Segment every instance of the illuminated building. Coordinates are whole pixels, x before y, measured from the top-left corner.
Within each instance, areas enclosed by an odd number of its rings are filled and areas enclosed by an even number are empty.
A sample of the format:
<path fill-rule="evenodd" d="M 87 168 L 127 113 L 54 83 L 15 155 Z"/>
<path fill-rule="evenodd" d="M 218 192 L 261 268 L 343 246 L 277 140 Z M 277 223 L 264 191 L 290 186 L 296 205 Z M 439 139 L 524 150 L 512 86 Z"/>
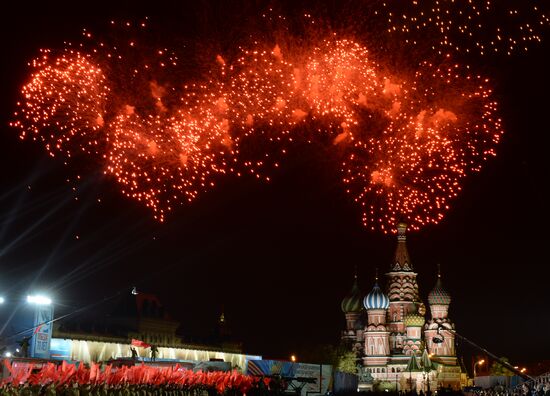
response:
<path fill-rule="evenodd" d="M 426 318 L 426 306 L 421 300 L 415 272 L 406 245 L 406 224 L 402 222 L 397 225 L 397 246 L 394 259 L 386 275 L 388 283 L 384 291 L 380 286 L 377 277 L 371 291 L 366 296 L 361 293 L 356 277 L 351 291 L 341 303 L 346 319 L 346 328 L 342 335 L 342 339 L 357 355 L 360 368 L 360 388 L 396 389 L 401 390 L 434 390 L 440 387 L 459 389 L 466 378 L 456 356 L 454 331 L 455 326 L 448 316 L 448 311 L 451 300 L 450 294 L 444 289 L 439 272 L 435 286 L 428 295 L 428 300 L 430 311 L 429 319 Z"/>
<path fill-rule="evenodd" d="M 224 313 L 220 315 L 217 328 L 210 335 L 200 340 L 183 338 L 176 332 L 181 323 L 173 320 L 156 295 L 141 292 L 126 294 L 104 312 L 88 313 L 86 319 L 82 318 L 60 321 L 59 325 L 55 324 L 51 346 L 51 359 L 89 362 L 104 362 L 114 359 L 132 359 L 132 347 L 137 355 L 137 361 L 151 362 L 151 348 L 146 347 L 132 346 L 131 341 L 135 339 L 147 344 L 153 345 L 157 348 L 156 364 L 184 363 L 186 367 L 202 368 L 208 362 L 226 362 L 230 368 L 245 369 L 248 360 L 262 357 L 243 354 L 241 344 L 231 339 Z"/>

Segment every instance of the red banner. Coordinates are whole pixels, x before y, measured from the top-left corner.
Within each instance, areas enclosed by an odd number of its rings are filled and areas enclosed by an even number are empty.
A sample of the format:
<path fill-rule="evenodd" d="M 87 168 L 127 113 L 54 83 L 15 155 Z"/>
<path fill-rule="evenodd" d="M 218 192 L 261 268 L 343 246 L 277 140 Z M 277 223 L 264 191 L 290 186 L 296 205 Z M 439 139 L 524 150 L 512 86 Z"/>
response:
<path fill-rule="evenodd" d="M 132 339 L 131 344 L 133 346 L 141 347 L 143 348 L 147 348 L 151 347 L 151 345 L 144 342 L 140 340 L 134 339 Z"/>

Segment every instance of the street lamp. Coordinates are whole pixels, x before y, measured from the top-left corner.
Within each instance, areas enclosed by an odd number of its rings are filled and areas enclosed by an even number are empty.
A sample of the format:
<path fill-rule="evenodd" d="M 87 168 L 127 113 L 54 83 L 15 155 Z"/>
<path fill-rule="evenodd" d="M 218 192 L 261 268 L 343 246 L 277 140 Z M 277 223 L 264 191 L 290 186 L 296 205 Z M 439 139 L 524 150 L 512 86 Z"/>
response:
<path fill-rule="evenodd" d="M 474 377 L 475 379 L 476 375 L 476 366 L 479 365 L 483 365 L 485 361 L 486 360 L 482 359 L 474 363 L 473 371 Z"/>
<path fill-rule="evenodd" d="M 50 298 L 43 295 L 28 295 L 27 298 L 27 302 L 32 304 L 41 305 L 48 305 L 52 304 L 52 300 Z"/>
<path fill-rule="evenodd" d="M 295 355 L 291 355 L 291 360 L 292 362 L 296 362 L 296 356 Z"/>

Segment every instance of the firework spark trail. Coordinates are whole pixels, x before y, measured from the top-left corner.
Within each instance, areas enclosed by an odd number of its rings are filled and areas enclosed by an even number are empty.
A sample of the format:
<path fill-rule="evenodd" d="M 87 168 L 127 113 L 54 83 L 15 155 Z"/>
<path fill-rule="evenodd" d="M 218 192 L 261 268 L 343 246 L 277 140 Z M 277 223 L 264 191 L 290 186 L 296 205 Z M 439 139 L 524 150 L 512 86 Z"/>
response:
<path fill-rule="evenodd" d="M 29 83 L 24 86 L 22 93 L 25 103 L 21 104 L 22 118 L 14 122 L 13 126 L 21 129 L 21 138 L 25 138 L 30 133 L 34 140 L 41 139 L 50 153 L 61 152 L 70 158 L 73 153 L 72 149 L 79 149 L 89 154 L 93 152 L 97 153 L 97 146 L 99 142 L 96 138 L 96 133 L 104 126 L 103 115 L 105 111 L 106 101 L 109 95 L 109 89 L 106 85 L 106 79 L 100 68 L 93 64 L 90 57 L 72 50 L 67 50 L 64 54 L 54 59 L 50 56 L 49 51 L 44 51 L 41 57 L 33 61 L 32 67 L 37 70 L 33 75 Z"/>
<path fill-rule="evenodd" d="M 363 222 L 368 228 L 390 232 L 397 218 L 404 218 L 416 229 L 441 220 L 452 199 L 459 193 L 461 180 L 468 174 L 479 169 L 483 161 L 492 154 L 502 132 L 487 80 L 469 75 L 466 69 L 456 65 L 436 67 L 428 63 L 421 64 L 417 73 L 410 78 L 398 77 L 382 70 L 370 57 L 367 48 L 354 41 L 331 38 L 297 54 L 285 54 L 277 44 L 269 50 L 259 46 L 242 50 L 241 56 L 229 64 L 220 55 L 212 63 L 212 71 L 203 83 L 161 83 L 160 77 L 177 64 L 177 56 L 166 49 L 158 50 L 156 60 L 148 59 L 134 67 L 114 51 L 100 46 L 90 53 L 69 48 L 56 57 L 46 50 L 32 65 L 34 72 L 22 91 L 24 99 L 12 125 L 21 130 L 21 138 L 43 139 L 48 151 L 71 157 L 77 152 L 94 157 L 119 184 L 123 194 L 150 207 L 160 222 L 175 205 L 190 201 L 213 186 L 217 174 L 251 174 L 260 179 L 269 179 L 270 168 L 277 167 L 285 149 L 273 153 L 270 143 L 286 145 L 301 137 L 295 126 L 322 125 L 317 136 L 330 136 L 331 145 L 340 155 L 344 186 L 363 209 Z M 250 140 L 264 141 L 264 150 L 252 161 L 242 150 Z M 108 71 L 115 67 L 128 77 L 116 82 Z"/>
<path fill-rule="evenodd" d="M 546 0 L 444 0 L 379 0 L 375 4 L 373 13 L 381 17 L 388 33 L 401 37 L 406 43 L 423 47 L 427 45 L 441 54 L 452 52 L 467 54 L 489 55 L 500 54 L 510 55 L 527 51 L 536 44 L 541 43 L 543 34 L 550 26 L 550 14 Z"/>
<path fill-rule="evenodd" d="M 468 173 L 479 170 L 483 161 L 495 154 L 494 148 L 502 134 L 501 122 L 497 114 L 497 103 L 491 99 L 491 90 L 487 87 L 488 81 L 480 76 L 470 76 L 458 65 L 436 67 L 428 63 L 423 63 L 412 84 L 402 84 L 388 113 L 389 123 L 379 137 L 367 136 L 366 140 L 354 144 L 359 150 L 352 152 L 344 169 L 345 183 L 349 185 L 348 190 L 364 208 L 363 223 L 370 228 L 388 230 L 402 217 L 409 219 L 412 228 L 417 229 L 429 223 L 438 223 L 449 206 L 449 201 L 460 193 L 460 182 Z M 456 87 L 462 88 L 455 92 Z"/>
<path fill-rule="evenodd" d="M 113 143 L 108 155 L 107 173 L 113 175 L 121 186 L 123 194 L 142 202 L 155 211 L 155 216 L 162 221 L 165 210 L 171 210 L 172 206 L 184 200 L 191 201 L 202 191 L 213 186 L 212 174 L 224 173 L 223 162 L 217 160 L 224 155 L 223 150 L 228 148 L 223 143 L 227 133 L 223 121 L 217 120 L 211 109 L 205 108 L 180 110 L 171 117 L 153 116 L 146 119 L 134 113 L 118 115 L 113 122 L 111 133 L 113 137 Z M 217 141 L 218 151 L 211 149 L 216 146 Z"/>

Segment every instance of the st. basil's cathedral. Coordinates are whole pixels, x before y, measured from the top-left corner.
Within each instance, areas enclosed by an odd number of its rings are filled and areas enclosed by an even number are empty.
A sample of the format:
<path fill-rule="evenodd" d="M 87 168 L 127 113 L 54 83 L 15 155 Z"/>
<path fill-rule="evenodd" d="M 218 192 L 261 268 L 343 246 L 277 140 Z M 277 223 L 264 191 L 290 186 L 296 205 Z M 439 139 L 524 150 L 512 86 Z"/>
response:
<path fill-rule="evenodd" d="M 379 285 L 377 276 L 371 291 L 366 295 L 361 293 L 356 277 L 350 293 L 343 299 L 341 306 L 346 318 L 346 329 L 342 334 L 342 341 L 356 354 L 359 365 L 359 389 L 432 391 L 438 388 L 460 389 L 465 384 L 466 374 L 457 358 L 455 346 L 454 324 L 448 315 L 451 296 L 443 287 L 439 271 L 433 288 L 428 295 L 430 314 L 427 320 L 425 304 L 421 301 L 416 277 L 406 245 L 406 223 L 400 222 L 397 226 L 397 246 L 394 259 L 387 274 L 387 287 L 384 291 Z"/>

